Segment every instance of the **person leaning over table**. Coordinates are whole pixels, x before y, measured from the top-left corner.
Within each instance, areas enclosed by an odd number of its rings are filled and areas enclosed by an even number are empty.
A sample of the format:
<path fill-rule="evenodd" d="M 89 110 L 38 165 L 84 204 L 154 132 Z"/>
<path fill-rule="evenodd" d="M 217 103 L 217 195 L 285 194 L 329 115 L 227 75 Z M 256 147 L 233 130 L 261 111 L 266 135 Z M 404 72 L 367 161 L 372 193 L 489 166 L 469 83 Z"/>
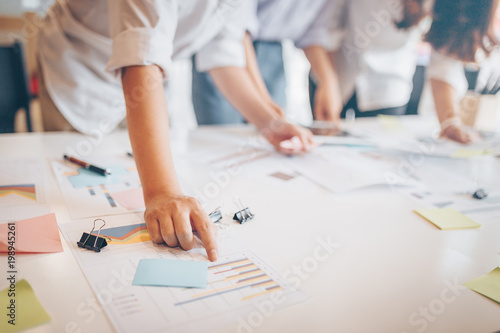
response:
<path fill-rule="evenodd" d="M 330 26 L 330 32 L 335 43 L 329 55 L 337 81 L 336 85 L 339 89 L 336 94 L 340 104 L 339 112 L 341 118 L 345 118 L 348 110 L 352 109 L 357 117 L 372 117 L 380 114 L 391 115 L 403 115 L 406 111 L 413 87 L 413 78 L 417 64 L 417 47 L 429 24 L 427 18 L 429 1 L 423 0 L 334 0 L 336 4 L 335 13 Z M 318 80 L 313 70 L 310 82 L 310 90 L 311 104 L 314 105 L 319 92 Z M 314 112 L 314 118 L 321 121 Z"/>
<path fill-rule="evenodd" d="M 340 106 L 338 99 L 334 94 L 339 90 L 334 85 L 338 82 L 333 79 L 334 72 L 329 62 L 327 53 L 333 43 L 328 32 L 328 27 L 335 12 L 334 8 L 335 0 L 314 0 L 310 1 L 294 0 L 249 0 L 253 6 L 251 23 L 245 41 L 249 61 L 248 65 L 256 86 L 269 103 L 273 104 L 277 113 L 284 114 L 283 110 L 286 106 L 286 80 L 283 59 L 282 40 L 291 39 L 297 47 L 303 49 L 320 83 L 314 109 L 317 119 L 328 120 L 337 120 Z M 193 62 L 193 80 L 192 91 L 193 103 L 198 125 L 233 123 L 243 123 L 244 119 L 218 89 L 209 75 Z"/>
<path fill-rule="evenodd" d="M 345 117 L 347 110 L 354 109 L 356 117 L 375 116 L 379 114 L 404 115 L 412 90 L 412 78 L 415 70 L 417 57 L 416 49 L 419 42 L 423 39 L 427 40 L 433 47 L 430 63 L 426 71 L 431 83 L 438 116 L 442 127 L 441 136 L 463 143 L 469 143 L 473 137 L 461 123 L 458 117 L 458 102 L 468 89 L 463 67 L 463 61 L 474 61 L 478 52 L 487 53 L 496 43 L 493 31 L 493 22 L 498 0 L 434 0 L 381 0 L 377 1 L 359 0 L 336 0 L 339 6 L 332 28 L 333 40 L 341 40 L 330 57 L 339 82 L 340 92 L 344 106 L 340 117 Z M 314 84 L 311 84 L 311 96 L 314 96 Z M 427 21 L 433 22 L 429 31 Z"/>
<path fill-rule="evenodd" d="M 425 39 L 432 45 L 433 50 L 427 76 L 430 80 L 437 114 L 441 127 L 441 136 L 462 143 L 470 143 L 478 138 L 477 133 L 471 131 L 463 125 L 459 116 L 459 103 L 467 91 L 467 81 L 463 70 L 464 62 L 479 63 L 489 55 L 498 45 L 497 37 L 499 32 L 494 32 L 494 23 L 495 17 L 498 13 L 498 0 L 435 0 L 433 12 L 433 23 Z"/>
<path fill-rule="evenodd" d="M 46 92 L 43 116 L 51 112 L 49 119 L 58 119 L 59 129 L 68 129 L 90 134 L 105 127 L 114 128 L 125 118 L 125 106 L 129 134 L 144 192 L 146 207 L 145 220 L 153 241 L 188 250 L 194 247 L 193 228 L 199 232 L 210 260 L 217 260 L 216 229 L 195 199 L 183 195 L 176 176 L 169 141 L 169 123 L 163 83 L 170 73 L 173 60 L 190 57 L 196 53 L 196 62 L 198 67 L 209 72 L 221 90 L 246 118 L 280 151 L 291 154 L 308 150 L 313 136 L 307 130 L 292 125 L 275 113 L 273 107 L 260 97 L 246 68 L 244 48 L 242 42 L 245 31 L 246 0 L 163 0 L 149 1 L 133 0 L 93 1 L 60 0 L 51 7 L 39 37 L 39 60 Z M 285 149 L 280 143 L 294 137 L 300 138 L 300 147 Z"/>

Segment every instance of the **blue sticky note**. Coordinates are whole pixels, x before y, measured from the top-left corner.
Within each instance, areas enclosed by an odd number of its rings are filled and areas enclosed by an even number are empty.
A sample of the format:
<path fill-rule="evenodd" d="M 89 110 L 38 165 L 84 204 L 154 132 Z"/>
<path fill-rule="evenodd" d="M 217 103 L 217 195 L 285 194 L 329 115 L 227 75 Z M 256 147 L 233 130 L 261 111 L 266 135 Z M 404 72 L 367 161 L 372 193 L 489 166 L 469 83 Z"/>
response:
<path fill-rule="evenodd" d="M 207 262 L 178 260 L 156 259 L 142 259 L 140 260 L 132 285 L 151 286 L 189 287 L 197 288 L 206 288 L 207 284 L 208 266 Z"/>
<path fill-rule="evenodd" d="M 78 168 L 78 175 L 72 175 L 68 176 L 68 179 L 72 184 L 74 188 L 79 188 L 92 186 L 105 185 L 113 184 L 122 182 L 120 177 L 128 172 L 124 167 L 120 166 L 114 166 L 109 168 L 112 172 L 112 174 L 108 176 L 104 176 L 88 170 L 84 168 Z"/>

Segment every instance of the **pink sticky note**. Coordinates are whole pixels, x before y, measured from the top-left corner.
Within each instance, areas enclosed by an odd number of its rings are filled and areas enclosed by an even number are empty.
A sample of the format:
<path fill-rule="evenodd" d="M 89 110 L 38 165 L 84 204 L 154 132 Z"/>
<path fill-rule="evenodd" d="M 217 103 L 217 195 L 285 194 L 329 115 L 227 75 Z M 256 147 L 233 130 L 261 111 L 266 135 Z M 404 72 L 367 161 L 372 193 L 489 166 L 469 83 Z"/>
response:
<path fill-rule="evenodd" d="M 62 252 L 63 248 L 61 243 L 55 213 L 50 214 L 28 219 L 15 222 L 15 230 L 9 230 L 8 222 L 0 225 L 0 253 L 4 253 L 9 252 L 9 246 L 13 245 L 15 249 L 16 253 L 41 253 Z"/>
<path fill-rule="evenodd" d="M 145 208 L 145 204 L 143 196 L 143 191 L 141 186 L 140 188 L 136 188 L 122 191 L 113 193 L 111 193 L 111 197 L 123 207 L 131 211 Z"/>

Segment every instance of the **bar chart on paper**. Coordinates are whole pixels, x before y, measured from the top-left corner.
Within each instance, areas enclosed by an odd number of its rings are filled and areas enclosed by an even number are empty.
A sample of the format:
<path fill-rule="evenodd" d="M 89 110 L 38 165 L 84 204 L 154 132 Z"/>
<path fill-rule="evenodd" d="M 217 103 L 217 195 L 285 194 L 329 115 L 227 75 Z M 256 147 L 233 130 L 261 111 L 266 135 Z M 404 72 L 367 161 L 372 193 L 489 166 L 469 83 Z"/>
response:
<path fill-rule="evenodd" d="M 106 177 L 92 172 L 83 168 L 65 162 L 63 163 L 54 161 L 52 165 L 70 212 L 72 218 L 81 218 L 93 216 L 101 216 L 119 214 L 136 211 L 144 209 L 144 203 L 142 197 L 142 188 L 135 164 L 131 159 L 125 156 L 122 157 L 112 156 L 110 157 L 96 157 L 90 160 L 91 163 L 109 168 L 112 172 L 111 176 Z"/>
<path fill-rule="evenodd" d="M 255 302 L 260 302 L 268 299 L 274 293 L 280 292 L 284 303 L 273 306 L 275 310 L 302 301 L 304 296 L 297 292 L 276 272 L 250 251 L 246 251 L 223 257 L 214 265 L 208 267 L 208 285 L 206 289 L 144 287 L 132 286 L 127 288 L 121 293 L 111 296 L 107 311 L 118 332 L 165 332 L 202 331 L 231 323 L 236 317 L 245 315 L 255 310 Z M 96 284 L 96 290 L 107 290 L 109 281 L 103 281 Z"/>
<path fill-rule="evenodd" d="M 96 156 L 85 160 L 91 163 L 111 170 L 111 176 L 103 176 L 68 162 L 53 161 L 52 166 L 72 218 L 77 219 L 89 217 L 115 215 L 141 211 L 145 209 L 142 187 L 135 163 L 132 159 L 126 156 Z M 186 195 L 192 195 L 192 191 L 187 183 L 180 178 L 181 188 Z"/>
<path fill-rule="evenodd" d="M 209 303 L 212 299 L 221 298 L 225 299 L 228 303 L 238 303 L 247 301 L 263 295 L 269 294 L 283 289 L 279 283 L 262 266 L 262 262 L 251 253 L 244 253 L 237 255 L 223 258 L 224 263 L 209 266 L 208 286 L 207 290 L 199 291 L 192 291 L 191 296 L 184 293 L 177 296 L 178 301 L 173 305 L 177 307 L 181 306 L 194 305 L 197 303 Z"/>
<path fill-rule="evenodd" d="M 139 224 L 135 224 L 124 226 L 110 228 L 104 229 L 100 231 L 100 235 L 103 236 L 107 240 L 108 244 L 115 245 L 125 245 L 143 242 L 151 241 L 151 237 L 150 237 L 145 223 L 141 223 Z M 93 234 L 97 234 L 98 232 L 94 230 Z"/>
<path fill-rule="evenodd" d="M 51 210 L 46 200 L 45 172 L 44 161 L 36 159 L 29 159 L 23 160 L 0 160 L 0 222 L 5 221 L 10 221 L 21 220 L 46 214 Z"/>
<path fill-rule="evenodd" d="M 144 226 L 136 221 L 140 218 L 137 214 L 106 217 L 106 225 L 110 228 L 103 228 L 100 233 L 112 241 L 98 254 L 78 248 L 76 242 L 84 231 L 92 226 L 92 220 L 75 221 L 60 226 L 89 282 L 117 332 L 166 332 L 205 331 L 234 323 L 235 319 L 255 311 L 256 302 L 270 301 L 273 295 L 278 293 L 283 302 L 273 305 L 274 311 L 305 300 L 304 295 L 298 292 L 276 271 L 251 251 L 245 249 L 230 235 L 228 230 L 221 230 L 218 239 L 220 255 L 218 262 L 208 264 L 207 289 L 191 288 L 133 286 L 132 281 L 140 259 L 207 260 L 204 248 L 198 239 L 193 250 L 187 252 L 179 249 L 154 244 L 150 241 L 130 241 L 136 237 L 140 237 Z"/>

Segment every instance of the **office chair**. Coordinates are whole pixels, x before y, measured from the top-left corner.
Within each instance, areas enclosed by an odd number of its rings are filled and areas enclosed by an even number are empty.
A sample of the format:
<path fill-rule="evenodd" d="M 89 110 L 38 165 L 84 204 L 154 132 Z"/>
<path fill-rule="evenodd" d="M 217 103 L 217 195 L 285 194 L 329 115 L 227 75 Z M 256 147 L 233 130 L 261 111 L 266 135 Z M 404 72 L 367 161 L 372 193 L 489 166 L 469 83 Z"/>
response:
<path fill-rule="evenodd" d="M 25 68 L 22 47 L 18 41 L 13 44 L 8 46 L 0 45 L 0 133 L 15 133 L 14 125 L 15 117 L 18 110 L 22 108 L 26 112 L 27 130 L 32 133 L 30 114 L 30 100 L 31 98 L 28 86 L 27 76 Z"/>

